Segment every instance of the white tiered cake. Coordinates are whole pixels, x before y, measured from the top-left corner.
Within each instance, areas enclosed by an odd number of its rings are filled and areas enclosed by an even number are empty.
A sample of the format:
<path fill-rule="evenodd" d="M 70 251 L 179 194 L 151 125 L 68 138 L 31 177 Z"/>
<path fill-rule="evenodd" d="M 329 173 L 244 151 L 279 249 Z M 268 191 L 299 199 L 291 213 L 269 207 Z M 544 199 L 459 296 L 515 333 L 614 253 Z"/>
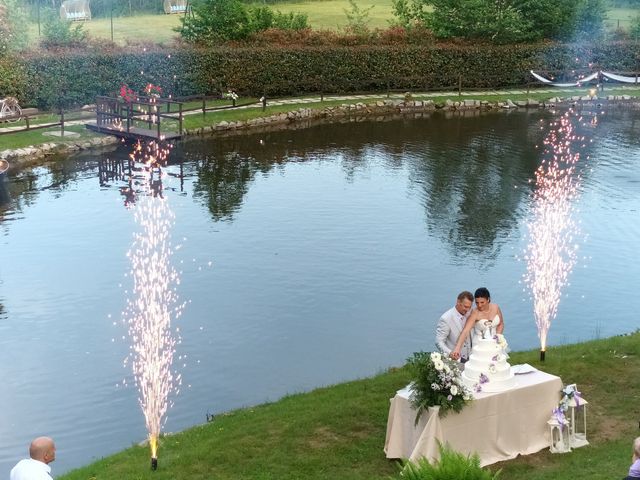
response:
<path fill-rule="evenodd" d="M 477 328 L 473 339 L 473 345 L 469 360 L 465 363 L 462 375 L 463 382 L 474 391 L 495 392 L 507 390 L 515 385 L 515 378 L 507 359 L 506 349 L 507 345 L 503 335 L 494 333 L 492 321 L 484 321 L 479 332 Z"/>

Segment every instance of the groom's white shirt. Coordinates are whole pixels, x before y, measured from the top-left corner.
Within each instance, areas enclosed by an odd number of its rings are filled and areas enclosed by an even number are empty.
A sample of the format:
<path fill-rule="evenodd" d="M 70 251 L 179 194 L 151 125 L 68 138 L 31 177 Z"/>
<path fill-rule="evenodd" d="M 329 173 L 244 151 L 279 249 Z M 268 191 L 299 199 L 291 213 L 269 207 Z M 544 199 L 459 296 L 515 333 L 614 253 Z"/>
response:
<path fill-rule="evenodd" d="M 449 355 L 455 346 L 459 336 L 463 329 L 467 319 L 470 314 L 472 309 L 464 315 L 460 314 L 454 306 L 442 315 L 438 321 L 436 329 L 436 347 L 444 354 Z M 460 355 L 468 360 L 471 350 L 471 343 L 470 339 L 471 335 L 469 335 L 462 346 Z"/>

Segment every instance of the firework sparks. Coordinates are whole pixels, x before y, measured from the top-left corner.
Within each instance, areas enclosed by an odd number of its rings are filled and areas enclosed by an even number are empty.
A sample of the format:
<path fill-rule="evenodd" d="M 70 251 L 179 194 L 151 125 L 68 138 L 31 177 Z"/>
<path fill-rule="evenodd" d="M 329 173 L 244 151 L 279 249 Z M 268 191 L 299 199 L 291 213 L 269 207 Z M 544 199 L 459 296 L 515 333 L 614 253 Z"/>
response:
<path fill-rule="evenodd" d="M 178 304 L 176 287 L 179 283 L 179 273 L 171 266 L 172 247 L 170 233 L 174 218 L 167 201 L 162 195 L 160 166 L 166 158 L 168 149 L 153 142 L 144 146 L 137 144 L 131 156 L 132 160 L 144 165 L 142 170 L 147 177 L 145 182 L 146 190 L 139 196 L 133 209 L 135 222 L 140 229 L 134 235 L 134 242 L 128 254 L 131 266 L 130 274 L 133 280 L 132 298 L 128 300 L 125 312 L 125 321 L 128 325 L 128 332 L 132 343 L 129 356 L 139 394 L 139 403 L 144 415 L 148 434 L 153 468 L 157 468 L 158 439 L 169 407 L 169 395 L 177 390 L 182 378 L 171 369 L 176 345 L 179 341 L 177 331 L 173 331 L 171 325 L 172 318 L 179 318 L 184 304 Z"/>
<path fill-rule="evenodd" d="M 527 269 L 524 278 L 534 302 L 534 312 L 541 348 L 540 359 L 544 360 L 548 332 L 552 321 L 556 315 L 562 291 L 576 262 L 577 248 L 576 239 L 579 233 L 579 227 L 574 218 L 575 209 L 574 203 L 581 181 L 577 166 L 581 156 L 574 146 L 584 146 L 584 138 L 577 135 L 573 127 L 574 115 L 570 110 L 551 125 L 550 132 L 544 142 L 544 159 L 535 174 L 535 189 L 533 195 L 533 220 L 527 224 L 529 241 L 525 254 Z"/>

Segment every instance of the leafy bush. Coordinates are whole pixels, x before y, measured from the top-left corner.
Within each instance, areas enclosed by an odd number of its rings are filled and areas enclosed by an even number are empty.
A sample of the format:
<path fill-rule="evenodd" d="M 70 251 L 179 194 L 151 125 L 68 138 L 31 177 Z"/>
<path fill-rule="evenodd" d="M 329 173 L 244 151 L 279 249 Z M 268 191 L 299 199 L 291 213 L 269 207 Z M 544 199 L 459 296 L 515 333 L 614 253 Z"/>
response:
<path fill-rule="evenodd" d="M 22 102 L 26 99 L 25 88 L 27 82 L 24 68 L 17 59 L 7 56 L 5 57 L 0 57 L 0 99 L 9 96 L 18 98 Z"/>
<path fill-rule="evenodd" d="M 640 38 L 640 15 L 637 15 L 632 21 L 629 30 L 629 35 L 632 39 L 637 40 Z"/>
<path fill-rule="evenodd" d="M 262 45 L 258 41 L 236 48 L 225 46 L 210 48 L 188 46 L 170 49 L 112 48 L 107 50 L 88 49 L 30 52 L 12 60 L 12 70 L 25 72 L 11 78 L 15 91 L 21 92 L 21 104 L 45 108 L 63 103 L 70 106 L 94 103 L 96 95 L 114 94 L 125 83 L 137 92 L 150 82 L 161 87 L 164 93 L 175 97 L 199 94 L 217 94 L 231 87 L 242 96 L 283 96 L 322 91 L 326 93 L 345 93 L 357 91 L 384 91 L 388 88 L 405 91 L 432 89 L 446 90 L 457 87 L 460 80 L 464 89 L 498 88 L 522 86 L 531 80 L 529 70 L 570 71 L 588 68 L 589 64 L 604 65 L 611 71 L 627 72 L 637 69 L 636 50 L 633 43 L 617 42 L 591 44 L 563 44 L 551 43 L 508 45 L 436 43 L 420 44 L 392 43 L 380 37 L 370 45 L 343 46 L 338 43 L 342 37 L 334 33 L 333 37 L 303 30 L 281 38 L 283 42 L 302 40 L 305 44 Z M 0 86 L 5 81 L 0 74 Z"/>
<path fill-rule="evenodd" d="M 424 456 L 415 463 L 408 461 L 403 464 L 401 471 L 396 478 L 400 480 L 495 480 L 500 476 L 500 471 L 493 474 L 489 471 L 483 469 L 480 465 L 480 460 L 478 455 L 466 456 L 454 451 L 447 445 L 439 445 L 440 459 L 432 465 Z"/>
<path fill-rule="evenodd" d="M 247 39 L 253 33 L 273 28 L 288 30 L 299 30 L 308 28 L 307 15 L 299 14 L 275 12 L 268 6 L 249 8 L 239 0 L 204 0 L 203 3 L 198 4 L 193 7 L 194 15 L 181 18 L 182 27 L 174 30 L 179 32 L 184 40 L 195 43 L 214 44 L 230 40 L 238 41 Z"/>
<path fill-rule="evenodd" d="M 176 29 L 186 41 L 210 44 L 215 44 L 227 40 L 240 40 L 245 38 L 251 33 L 250 20 L 246 7 L 238 0 L 206 0 L 193 6 L 193 15 L 181 17 L 182 27 Z"/>
<path fill-rule="evenodd" d="M 347 25 L 345 29 L 348 32 L 357 35 L 365 35 L 369 33 L 369 13 L 374 7 L 373 5 L 365 9 L 361 9 L 354 0 L 349 0 L 350 9 L 343 9 L 347 18 Z"/>
<path fill-rule="evenodd" d="M 61 19 L 54 10 L 47 10 L 43 27 L 41 45 L 45 48 L 49 48 L 65 46 L 82 46 L 88 38 L 88 33 L 83 29 L 83 25 L 79 23 L 74 23 L 70 21 Z"/>
<path fill-rule="evenodd" d="M 28 40 L 25 25 L 26 21 L 26 17 L 21 5 L 18 0 L 0 0 L 0 57 L 4 56 L 10 53 L 21 50 L 26 47 Z"/>
<path fill-rule="evenodd" d="M 399 0 L 393 0 L 393 11 L 400 25 L 407 27 L 417 23 L 427 26 L 437 37 L 445 39 L 457 38 L 470 39 L 479 39 L 499 44 L 513 43 L 546 39 L 563 40 L 575 39 L 579 34 L 584 38 L 593 38 L 594 34 L 600 35 L 603 31 L 606 8 L 603 0 Z"/>
<path fill-rule="evenodd" d="M 261 6 L 252 8 L 248 10 L 252 32 L 259 32 L 271 29 L 277 29 L 285 31 L 291 30 L 296 31 L 308 28 L 308 17 L 304 14 L 295 14 L 291 12 L 287 14 L 272 10 L 269 6 Z"/>

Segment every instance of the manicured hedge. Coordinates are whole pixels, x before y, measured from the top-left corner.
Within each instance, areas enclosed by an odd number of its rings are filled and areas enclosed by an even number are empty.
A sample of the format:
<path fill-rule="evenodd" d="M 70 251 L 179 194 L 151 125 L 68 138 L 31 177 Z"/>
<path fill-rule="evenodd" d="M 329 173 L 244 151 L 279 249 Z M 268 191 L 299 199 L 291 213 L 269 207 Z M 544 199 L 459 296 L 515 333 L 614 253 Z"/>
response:
<path fill-rule="evenodd" d="M 48 108 L 70 107 L 94 102 L 96 95 L 115 94 L 123 83 L 138 92 L 148 83 L 160 85 L 165 93 L 180 96 L 199 94 L 213 94 L 231 89 L 244 96 L 282 96 L 316 92 L 337 93 L 394 89 L 447 89 L 456 87 L 461 77 L 463 88 L 498 88 L 524 85 L 531 80 L 528 70 L 559 71 L 584 70 L 594 65 L 613 71 L 638 71 L 639 47 L 632 42 L 600 44 L 591 46 L 562 45 L 550 43 L 500 46 L 486 45 L 406 45 L 287 47 L 221 47 L 209 49 L 181 48 L 170 50 L 138 52 L 58 52 L 54 54 L 35 53 L 18 60 L 17 71 L 24 70 L 23 84 L 10 87 L 20 96 L 22 104 Z M 0 74 L 8 68 L 0 61 Z"/>

